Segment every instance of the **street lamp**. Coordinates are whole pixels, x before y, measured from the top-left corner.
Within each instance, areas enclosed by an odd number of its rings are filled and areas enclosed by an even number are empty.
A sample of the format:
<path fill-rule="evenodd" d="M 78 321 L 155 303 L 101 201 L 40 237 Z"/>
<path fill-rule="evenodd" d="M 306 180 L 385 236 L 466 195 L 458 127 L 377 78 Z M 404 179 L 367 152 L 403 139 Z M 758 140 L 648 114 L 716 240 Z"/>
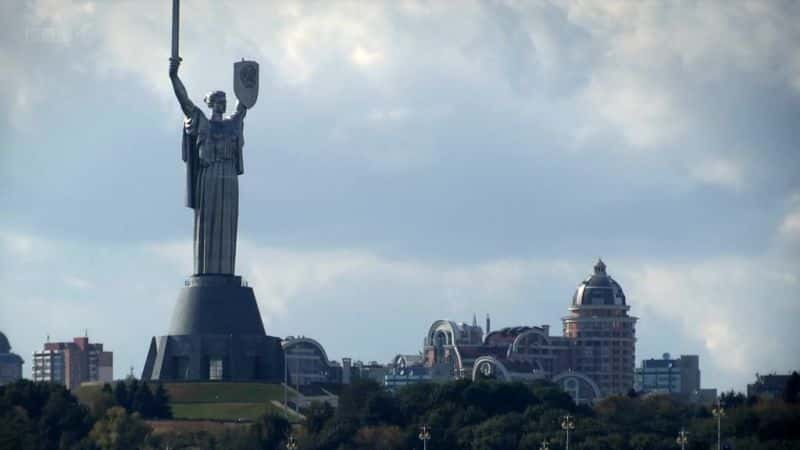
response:
<path fill-rule="evenodd" d="M 290 435 L 287 442 L 286 446 L 287 450 L 296 450 L 297 448 L 297 443 L 295 439 L 292 435 Z"/>
<path fill-rule="evenodd" d="M 561 427 L 566 433 L 566 450 L 569 450 L 569 434 L 570 430 L 575 430 L 575 424 L 574 417 L 570 415 L 566 415 L 562 417 Z"/>
<path fill-rule="evenodd" d="M 721 450 L 721 418 L 725 415 L 725 411 L 721 404 L 719 398 L 717 404 L 712 410 L 713 415 L 717 418 L 717 420 L 718 441 L 717 450 Z"/>
<path fill-rule="evenodd" d="M 419 439 L 423 441 L 423 450 L 427 450 L 427 441 L 430 440 L 431 436 L 430 431 L 430 427 L 426 425 L 422 425 L 424 426 L 421 426 L 419 436 L 418 434 Z"/>
<path fill-rule="evenodd" d="M 690 434 L 683 429 L 682 428 L 676 440 L 676 441 L 681 447 L 682 450 L 685 450 L 685 446 L 688 442 L 688 435 Z"/>
<path fill-rule="evenodd" d="M 546 439 L 542 441 L 542 442 L 539 450 L 550 450 L 550 446 L 549 443 Z"/>

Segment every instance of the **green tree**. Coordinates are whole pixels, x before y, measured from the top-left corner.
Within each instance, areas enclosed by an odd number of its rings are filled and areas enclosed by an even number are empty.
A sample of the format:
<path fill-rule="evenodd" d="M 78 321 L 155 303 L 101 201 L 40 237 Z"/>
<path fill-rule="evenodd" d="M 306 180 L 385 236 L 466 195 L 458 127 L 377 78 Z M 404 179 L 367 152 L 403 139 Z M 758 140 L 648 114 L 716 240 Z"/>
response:
<path fill-rule="evenodd" d="M 326 424 L 334 415 L 334 409 L 328 402 L 315 402 L 317 401 L 311 403 L 310 407 L 305 411 L 306 421 L 306 427 L 309 433 L 316 434 L 320 432 Z"/>
<path fill-rule="evenodd" d="M 128 391 L 128 388 L 125 382 L 120 380 L 116 382 L 113 389 L 114 405 L 119 406 L 129 411 L 130 411 L 131 407 L 131 398 Z"/>
<path fill-rule="evenodd" d="M 258 448 L 264 450 L 277 450 L 288 436 L 291 429 L 289 422 L 283 416 L 275 414 L 269 413 L 260 417 L 252 426 L 250 430 L 257 443 Z"/>
<path fill-rule="evenodd" d="M 108 410 L 104 418 L 96 423 L 90 434 L 91 439 L 97 447 L 103 450 L 121 450 L 138 449 L 143 447 L 146 439 L 152 430 L 140 417 L 138 413 L 129 414 L 123 407 L 115 406 Z"/>
<path fill-rule="evenodd" d="M 396 426 L 378 426 L 374 427 L 368 426 L 359 429 L 354 439 L 354 448 L 362 450 L 373 450 L 377 449 L 386 450 L 398 450 L 407 448 L 405 445 L 405 441 L 403 433 L 400 427 Z"/>
<path fill-rule="evenodd" d="M 154 394 L 153 405 L 153 418 L 168 419 L 173 417 L 171 408 L 169 395 L 163 385 L 159 383 Z"/>
<path fill-rule="evenodd" d="M 151 418 L 155 417 L 154 398 L 152 393 L 147 383 L 141 382 L 131 388 L 130 394 L 132 398 L 130 412 L 137 412 L 144 418 Z"/>
<path fill-rule="evenodd" d="M 102 388 L 98 397 L 93 400 L 91 408 L 95 418 L 100 419 L 105 415 L 106 411 L 115 405 L 115 403 L 112 386 L 108 383 L 104 383 Z"/>
<path fill-rule="evenodd" d="M 0 442 L 4 448 L 39 448 L 48 449 L 69 448 L 77 444 L 90 430 L 93 422 L 88 408 L 80 404 L 74 396 L 61 385 L 49 383 L 36 383 L 25 380 L 20 381 L 0 387 Z"/>

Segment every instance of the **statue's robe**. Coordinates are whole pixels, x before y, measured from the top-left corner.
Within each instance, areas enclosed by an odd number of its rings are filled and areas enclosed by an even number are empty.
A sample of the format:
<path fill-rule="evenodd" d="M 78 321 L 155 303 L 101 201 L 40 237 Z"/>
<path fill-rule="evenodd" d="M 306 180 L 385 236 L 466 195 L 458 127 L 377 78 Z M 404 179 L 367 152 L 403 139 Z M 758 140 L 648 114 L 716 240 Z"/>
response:
<path fill-rule="evenodd" d="M 243 120 L 246 110 L 242 109 L 224 120 L 209 120 L 199 108 L 194 107 L 186 120 L 182 146 L 182 156 L 187 168 L 186 206 L 195 210 L 194 233 L 194 274 L 234 274 L 238 223 L 238 175 L 243 173 L 242 149 L 243 145 Z"/>

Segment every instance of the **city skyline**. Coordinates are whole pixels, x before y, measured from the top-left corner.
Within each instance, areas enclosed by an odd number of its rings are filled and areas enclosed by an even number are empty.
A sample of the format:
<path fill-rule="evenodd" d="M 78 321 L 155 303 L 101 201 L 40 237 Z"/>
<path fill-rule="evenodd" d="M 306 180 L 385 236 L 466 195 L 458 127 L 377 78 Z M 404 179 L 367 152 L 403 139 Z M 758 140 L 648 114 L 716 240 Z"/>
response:
<path fill-rule="evenodd" d="M 797 331 L 800 239 L 800 191 L 797 122 L 800 111 L 800 57 L 794 47 L 800 6 L 776 3 L 629 4 L 621 2 L 512 5 L 465 2 L 456 15 L 444 5 L 413 2 L 333 5 L 185 2 L 182 76 L 196 104 L 211 89 L 231 90 L 231 64 L 244 56 L 261 62 L 260 104 L 248 115 L 237 271 L 254 287 L 268 334 L 309 336 L 321 342 L 334 360 L 346 357 L 384 362 L 417 347 L 430 321 L 443 318 L 465 322 L 489 312 L 495 327 L 545 323 L 557 329 L 575 288 L 601 256 L 625 290 L 637 327 L 636 362 L 666 353 L 700 355 L 703 386 L 742 390 L 757 372 L 788 372 L 800 366 Z M 12 104 L 0 117 L 0 272 L 0 328 L 26 361 L 24 375 L 30 377 L 31 355 L 46 339 L 66 340 L 85 332 L 114 351 L 117 379 L 144 361 L 147 339 L 164 331 L 183 280 L 191 273 L 191 211 L 183 207 L 178 111 L 168 84 L 169 5 L 162 3 L 33 2 L 1 5 L 0 92 Z"/>

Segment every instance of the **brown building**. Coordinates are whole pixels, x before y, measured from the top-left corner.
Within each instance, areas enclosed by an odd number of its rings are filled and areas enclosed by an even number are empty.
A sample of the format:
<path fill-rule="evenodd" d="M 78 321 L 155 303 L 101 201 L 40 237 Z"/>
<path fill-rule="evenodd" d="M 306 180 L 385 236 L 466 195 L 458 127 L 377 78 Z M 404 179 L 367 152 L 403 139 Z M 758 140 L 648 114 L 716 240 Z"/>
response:
<path fill-rule="evenodd" d="M 45 381 L 63 384 L 69 389 L 74 388 L 85 382 L 113 382 L 113 353 L 109 351 L 103 351 L 103 343 L 89 343 L 89 337 L 77 337 L 71 342 L 65 342 L 45 343 L 42 352 L 34 352 L 33 381 Z"/>
<path fill-rule="evenodd" d="M 490 332 L 488 317 L 485 332 L 478 326 L 474 317 L 472 325 L 444 320 L 437 321 L 430 327 L 423 350 L 424 363 L 432 378 L 469 378 L 484 377 L 514 380 L 549 379 L 559 384 L 578 402 L 590 402 L 609 395 L 626 393 L 634 387 L 635 351 L 635 325 L 637 318 L 628 315 L 629 307 L 621 287 L 606 271 L 606 265 L 600 259 L 594 267 L 594 272 L 578 285 L 563 321 L 562 336 L 551 336 L 549 325 L 509 327 Z"/>

